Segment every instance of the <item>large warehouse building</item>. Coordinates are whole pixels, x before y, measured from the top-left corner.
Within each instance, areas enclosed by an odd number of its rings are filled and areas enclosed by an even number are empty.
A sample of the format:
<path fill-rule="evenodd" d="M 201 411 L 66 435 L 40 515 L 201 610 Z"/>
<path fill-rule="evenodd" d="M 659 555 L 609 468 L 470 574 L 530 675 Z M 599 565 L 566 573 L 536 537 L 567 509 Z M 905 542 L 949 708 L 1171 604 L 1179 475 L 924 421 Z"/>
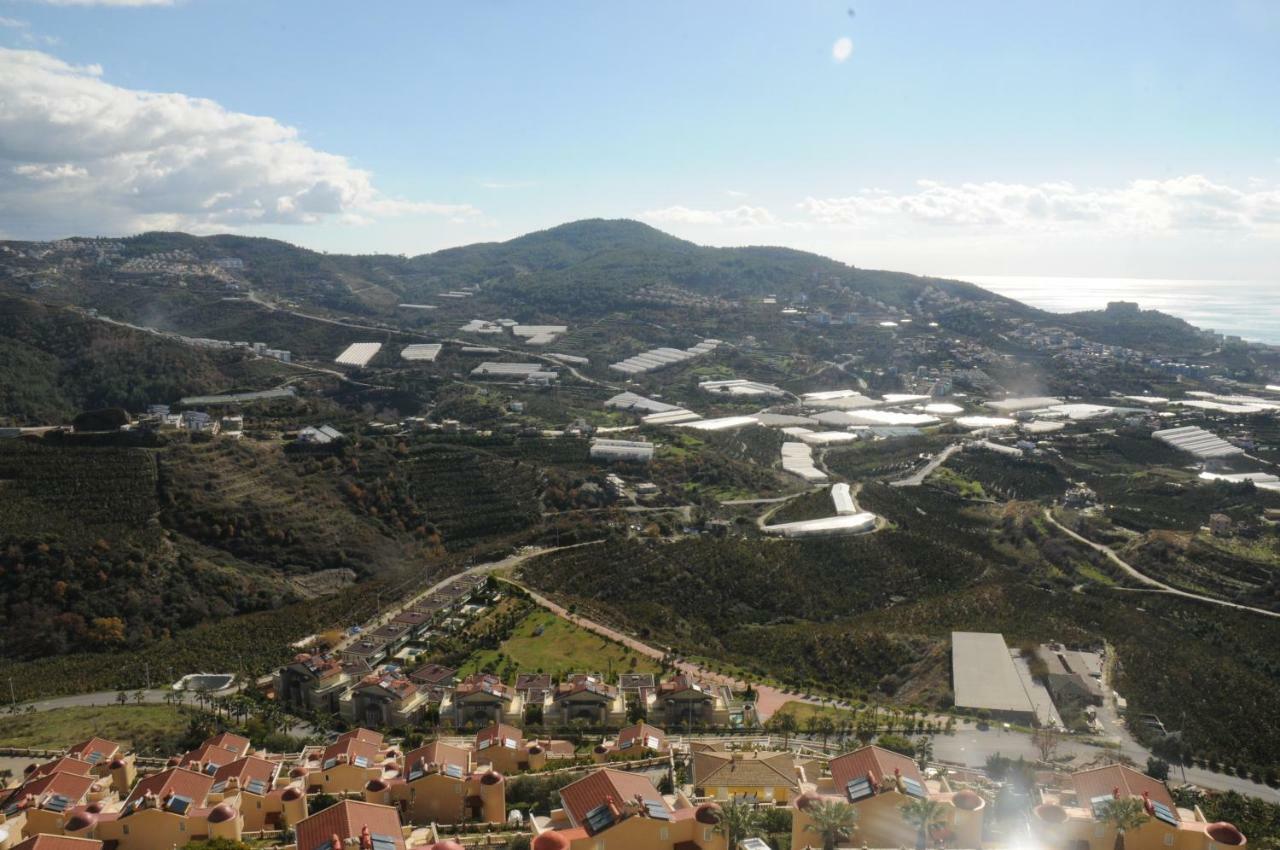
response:
<path fill-rule="evenodd" d="M 1037 718 L 1035 708 L 1026 690 L 1002 635 L 998 633 L 952 632 L 952 657 L 954 701 L 957 708 L 989 711 L 992 717 L 1020 723 L 1033 724 Z"/>

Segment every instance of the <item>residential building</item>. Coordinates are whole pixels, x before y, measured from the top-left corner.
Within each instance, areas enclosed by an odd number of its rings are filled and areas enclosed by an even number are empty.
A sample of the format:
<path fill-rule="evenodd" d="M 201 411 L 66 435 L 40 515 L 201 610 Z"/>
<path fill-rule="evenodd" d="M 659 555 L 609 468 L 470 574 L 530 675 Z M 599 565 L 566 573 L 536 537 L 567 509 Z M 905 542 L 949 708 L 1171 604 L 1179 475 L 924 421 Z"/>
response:
<path fill-rule="evenodd" d="M 384 757 L 381 735 L 366 729 L 356 729 L 341 736 L 332 744 L 326 747 L 318 754 L 308 754 L 305 769 L 305 782 L 308 792 L 362 792 L 370 780 L 384 777 Z"/>
<path fill-rule="evenodd" d="M 420 721 L 431 702 L 428 687 L 419 685 L 399 671 L 384 670 L 372 673 L 362 678 L 345 694 L 339 699 L 340 713 L 349 721 L 373 727 L 408 726 Z"/>
<path fill-rule="evenodd" d="M 708 726 L 729 725 L 729 698 L 724 688 L 696 680 L 687 674 L 679 674 L 668 680 L 660 683 L 646 707 L 647 717 L 661 721 L 666 728 L 674 729 L 681 726 Z"/>
<path fill-rule="evenodd" d="M 622 728 L 612 741 L 604 741 L 593 751 L 593 760 L 599 763 L 619 758 L 641 758 L 652 755 L 666 755 L 670 753 L 670 746 L 664 731 L 655 726 L 642 722 Z"/>
<path fill-rule="evenodd" d="M 388 779 L 373 779 L 365 786 L 364 799 L 368 802 L 395 806 L 411 824 L 441 823 L 454 824 L 470 821 L 506 823 L 505 784 L 502 774 L 492 770 L 478 770 L 472 750 L 435 741 L 408 753 L 403 758 L 403 767 L 398 776 Z"/>
<path fill-rule="evenodd" d="M 520 729 L 504 724 L 493 724 L 483 729 L 475 736 L 474 757 L 477 763 L 488 766 L 493 770 L 508 775 L 523 771 L 541 769 L 551 760 L 573 758 L 574 748 L 570 742 L 558 740 L 527 740 Z"/>
<path fill-rule="evenodd" d="M 812 839 L 810 811 L 816 803 L 828 800 L 844 801 L 855 807 L 858 815 L 853 844 L 876 847 L 905 847 L 915 845 L 917 829 L 903 818 L 902 807 L 912 799 L 930 799 L 942 804 L 942 824 L 930 837 L 930 844 L 942 842 L 951 847 L 982 847 L 982 827 L 986 804 L 980 795 L 969 789 L 954 790 L 943 780 L 927 780 L 911 758 L 876 746 L 867 746 L 832 759 L 828 766 L 829 774 L 804 783 L 804 791 L 793 801 L 792 846 L 801 847 Z"/>
<path fill-rule="evenodd" d="M 448 716 L 456 726 L 477 725 L 495 722 L 518 722 L 522 719 L 523 703 L 513 688 L 503 683 L 494 675 L 477 673 L 467 677 L 457 684 L 450 698 L 441 705 L 441 718 Z"/>
<path fill-rule="evenodd" d="M 255 756 L 245 755 L 219 767 L 213 775 L 214 781 L 209 794 L 210 803 L 217 804 L 238 797 L 237 807 L 243 819 L 243 829 L 252 832 L 279 827 L 283 806 L 275 787 L 281 767 L 279 763 Z"/>
<path fill-rule="evenodd" d="M 3 816 L 3 828 L 12 836 L 31 836 L 41 833 L 62 833 L 64 821 L 74 809 L 100 803 L 104 798 L 103 781 L 94 775 L 65 772 L 53 772 L 29 780 L 6 795 L 0 806 Z"/>
<path fill-rule="evenodd" d="M 580 720 L 599 726 L 617 725 L 626 721 L 626 701 L 619 689 L 607 684 L 599 676 L 587 674 L 574 674 L 556 686 L 552 699 L 552 719 L 565 723 Z"/>
<path fill-rule="evenodd" d="M 695 796 L 713 798 L 719 801 L 745 799 L 763 803 L 785 803 L 800 792 L 800 779 L 794 754 L 790 752 L 744 751 L 724 751 L 715 749 L 710 745 L 692 744 L 691 748 L 692 758 L 691 781 L 694 787 Z"/>
<path fill-rule="evenodd" d="M 393 807 L 352 800 L 343 800 L 298 822 L 295 828 L 295 845 L 298 850 L 341 850 L 346 847 L 358 847 L 362 850 L 407 850 L 398 811 Z"/>
<path fill-rule="evenodd" d="M 1041 791 L 1041 803 L 1034 808 L 1031 820 L 1032 833 L 1048 850 L 1111 850 L 1116 844 L 1116 831 L 1106 820 L 1106 810 L 1115 799 L 1130 798 L 1141 800 L 1148 818 L 1140 827 L 1126 831 L 1124 841 L 1126 850 L 1215 850 L 1246 845 L 1246 838 L 1234 825 L 1224 822 L 1209 823 L 1198 809 L 1179 808 L 1164 783 L 1121 764 L 1074 773 L 1062 789 Z"/>
<path fill-rule="evenodd" d="M 304 654 L 295 657 L 293 662 L 280 669 L 274 676 L 274 685 L 277 698 L 288 707 L 338 714 L 340 697 L 355 680 L 349 665 L 344 665 L 341 660 L 330 654 Z"/>
<path fill-rule="evenodd" d="M 119 850 L 152 850 L 159 847 L 180 847 L 195 839 L 216 838 L 238 841 L 243 833 L 243 821 L 234 800 L 211 804 L 209 797 L 215 780 L 211 776 L 176 766 L 139 780 L 119 810 L 94 812 L 91 807 L 76 810 L 64 823 L 63 833 L 74 837 L 95 839 Z"/>
<path fill-rule="evenodd" d="M 726 837 L 716 831 L 722 815 L 719 805 L 712 803 L 695 806 L 682 794 L 662 796 L 646 776 L 604 768 L 593 772 L 560 790 L 561 807 L 552 811 L 545 825 L 535 822 L 531 850 L 668 850 L 726 850 Z"/>
<path fill-rule="evenodd" d="M 1044 666 L 1046 686 L 1055 702 L 1100 705 L 1103 701 L 1100 659 L 1096 654 L 1069 650 L 1057 644 L 1039 646 L 1036 651 L 1036 657 Z"/>

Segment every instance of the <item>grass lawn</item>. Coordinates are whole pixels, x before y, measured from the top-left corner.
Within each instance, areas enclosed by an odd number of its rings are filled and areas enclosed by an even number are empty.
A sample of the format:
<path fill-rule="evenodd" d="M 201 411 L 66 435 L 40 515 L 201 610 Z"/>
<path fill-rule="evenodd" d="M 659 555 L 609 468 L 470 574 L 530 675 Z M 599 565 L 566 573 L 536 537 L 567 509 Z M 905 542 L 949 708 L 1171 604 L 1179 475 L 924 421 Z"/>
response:
<path fill-rule="evenodd" d="M 854 712 L 829 706 L 819 706 L 797 701 L 788 701 L 773 715 L 776 717 L 783 714 L 789 714 L 795 717 L 799 730 L 805 730 L 807 721 L 812 717 L 820 717 L 825 716 L 838 723 L 842 720 L 853 721 L 856 717 Z"/>
<path fill-rule="evenodd" d="M 45 749 L 62 749 L 96 735 L 121 744 L 124 749 L 145 751 L 168 747 L 187 727 L 187 718 L 174 706 L 145 704 L 141 705 L 79 706 L 15 715 L 0 715 L 0 746 Z"/>
<path fill-rule="evenodd" d="M 472 655 L 459 671 L 461 676 L 489 667 L 501 673 L 507 667 L 514 667 L 516 672 L 547 672 L 555 675 L 576 672 L 595 672 L 616 675 L 623 672 L 657 673 L 659 668 L 656 662 L 629 649 L 578 627 L 546 611 L 536 610 L 524 618 L 497 650 L 483 650 Z M 514 682 L 514 671 L 510 677 Z"/>

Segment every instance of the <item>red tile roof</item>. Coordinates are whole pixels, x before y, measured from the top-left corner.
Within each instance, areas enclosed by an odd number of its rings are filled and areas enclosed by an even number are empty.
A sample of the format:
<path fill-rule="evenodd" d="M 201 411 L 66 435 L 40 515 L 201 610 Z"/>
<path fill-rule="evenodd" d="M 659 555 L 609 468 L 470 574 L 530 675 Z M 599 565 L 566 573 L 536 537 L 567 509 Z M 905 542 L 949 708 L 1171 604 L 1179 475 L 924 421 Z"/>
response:
<path fill-rule="evenodd" d="M 649 746 L 648 739 L 654 737 L 657 741 L 657 746 L 653 749 L 661 749 L 666 741 L 666 736 L 663 730 L 655 726 L 645 723 L 639 723 L 622 729 L 617 735 L 616 742 L 618 749 L 627 749 L 638 743 L 642 747 Z"/>
<path fill-rule="evenodd" d="M 513 697 L 513 689 L 501 682 L 497 677 L 490 674 L 474 674 L 462 680 L 455 688 L 455 695 L 460 698 L 476 694 L 487 694 L 503 701 L 510 701 Z"/>
<path fill-rule="evenodd" d="M 457 671 L 439 664 L 431 663 L 417 669 L 410 674 L 410 679 L 427 684 L 438 684 L 453 679 Z"/>
<path fill-rule="evenodd" d="M 39 805 L 43 796 L 59 794 L 69 799 L 68 808 L 79 804 L 97 780 L 97 777 L 65 772 L 56 772 L 46 775 L 37 777 L 10 792 L 5 792 L 5 802 L 12 800 L 19 800 L 28 795 L 32 796 L 34 805 Z"/>
<path fill-rule="evenodd" d="M 382 752 L 379 745 L 372 742 L 351 737 L 339 740 L 325 749 L 322 756 L 322 764 L 331 759 L 345 756 L 348 763 L 354 764 L 357 759 L 362 757 L 368 763 L 364 766 L 372 767 L 382 763 Z"/>
<path fill-rule="evenodd" d="M 1120 796 L 1142 797 L 1144 792 L 1148 794 L 1151 801 L 1165 804 L 1177 818 L 1177 808 L 1166 786 L 1162 782 L 1123 765 L 1112 765 L 1074 773 L 1072 779 L 1075 788 L 1078 806 L 1090 809 L 1090 801 L 1097 797 L 1113 795 L 1118 788 Z"/>
<path fill-rule="evenodd" d="M 205 742 L 220 747 L 234 751 L 241 756 L 247 755 L 251 746 L 251 741 L 246 737 L 227 732 L 222 732 L 210 738 Z"/>
<path fill-rule="evenodd" d="M 63 772 L 87 775 L 92 771 L 93 766 L 82 760 L 68 756 L 64 756 L 52 761 L 39 765 L 29 778 L 43 776 L 58 772 Z"/>
<path fill-rule="evenodd" d="M 272 789 L 276 775 L 280 767 L 277 763 L 253 756 L 247 756 L 231 762 L 219 768 L 214 775 L 215 782 L 221 782 L 233 777 L 237 779 L 241 791 L 243 791 L 248 783 L 253 780 L 260 780 L 265 786 L 264 795 Z"/>
<path fill-rule="evenodd" d="M 470 770 L 470 751 L 462 748 L 435 741 L 407 753 L 404 759 L 404 766 L 406 775 L 410 767 L 420 761 L 428 765 L 433 764 L 440 765 L 445 764 L 458 765 L 465 772 Z"/>
<path fill-rule="evenodd" d="M 31 837 L 13 846 L 12 850 L 101 850 L 103 843 L 99 840 L 47 834 L 42 833 Z"/>
<path fill-rule="evenodd" d="M 340 742 L 350 739 L 354 739 L 373 744 L 378 747 L 382 746 L 384 739 L 382 734 L 372 730 L 366 729 L 361 727 L 348 731 L 338 736 L 337 741 Z"/>
<path fill-rule="evenodd" d="M 147 777 L 137 782 L 125 802 L 125 806 L 150 794 L 162 801 L 171 794 L 191 798 L 193 809 L 206 806 L 206 799 L 214 782 L 213 777 L 179 767 L 175 767 Z"/>
<path fill-rule="evenodd" d="M 199 771 L 203 773 L 209 764 L 219 767 L 231 763 L 239 758 L 239 752 L 218 746 L 209 742 L 205 742 L 195 749 L 184 754 L 179 761 L 179 767 L 189 767 L 193 770 L 197 769 L 193 765 L 198 762 L 200 766 Z"/>
<path fill-rule="evenodd" d="M 340 802 L 298 822 L 296 826 L 296 845 L 299 850 L 329 850 L 329 843 L 335 835 L 341 842 L 351 838 L 359 839 L 363 830 L 367 829 L 370 835 L 385 835 L 394 839 L 396 850 L 405 850 L 399 816 L 395 808 L 368 803 L 348 800 Z"/>
<path fill-rule="evenodd" d="M 873 788 L 878 789 L 886 777 L 893 778 L 897 770 L 903 778 L 913 779 L 923 787 L 926 781 L 913 760 L 901 754 L 875 746 L 867 746 L 831 760 L 828 764 L 835 788 L 843 795 L 849 782 L 856 778 L 866 778 L 870 776 Z"/>
<path fill-rule="evenodd" d="M 120 751 L 120 746 L 113 742 L 98 737 L 94 737 L 73 747 L 68 751 L 68 755 L 94 764 L 105 763 Z M 95 761 L 91 757 L 95 753 L 99 753 L 99 758 Z"/>
<path fill-rule="evenodd" d="M 477 751 L 495 745 L 504 745 L 509 741 L 514 741 L 518 748 L 524 740 L 522 731 L 515 727 L 499 723 L 495 723 L 480 730 L 476 735 L 475 744 Z"/>
<path fill-rule="evenodd" d="M 593 772 L 561 789 L 560 796 L 564 809 L 575 825 L 584 826 L 586 814 L 601 805 L 613 804 L 620 810 L 633 803 L 638 794 L 644 800 L 660 802 L 669 810 L 671 810 L 653 784 L 646 776 L 609 769 L 602 769 Z"/>

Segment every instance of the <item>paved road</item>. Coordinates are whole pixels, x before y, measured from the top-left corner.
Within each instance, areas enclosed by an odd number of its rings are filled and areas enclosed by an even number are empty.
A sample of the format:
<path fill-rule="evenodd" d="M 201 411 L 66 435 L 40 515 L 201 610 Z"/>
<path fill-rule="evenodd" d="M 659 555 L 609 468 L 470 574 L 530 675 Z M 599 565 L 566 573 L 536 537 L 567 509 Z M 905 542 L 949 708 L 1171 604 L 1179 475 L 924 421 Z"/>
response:
<path fill-rule="evenodd" d="M 1135 580 L 1149 587 L 1164 593 L 1198 601 L 1271 617 L 1280 617 L 1280 613 L 1181 590 L 1147 576 L 1119 557 L 1110 547 L 1092 541 L 1063 525 L 1055 519 L 1050 508 L 1044 508 L 1044 515 L 1047 521 L 1073 539 L 1101 553 Z"/>
<path fill-rule="evenodd" d="M 909 487 L 920 486 L 927 477 L 940 466 L 953 454 L 962 447 L 958 444 L 953 444 L 948 446 L 932 458 L 926 465 L 916 472 L 904 478 L 890 482 L 890 486 L 899 487 Z"/>

